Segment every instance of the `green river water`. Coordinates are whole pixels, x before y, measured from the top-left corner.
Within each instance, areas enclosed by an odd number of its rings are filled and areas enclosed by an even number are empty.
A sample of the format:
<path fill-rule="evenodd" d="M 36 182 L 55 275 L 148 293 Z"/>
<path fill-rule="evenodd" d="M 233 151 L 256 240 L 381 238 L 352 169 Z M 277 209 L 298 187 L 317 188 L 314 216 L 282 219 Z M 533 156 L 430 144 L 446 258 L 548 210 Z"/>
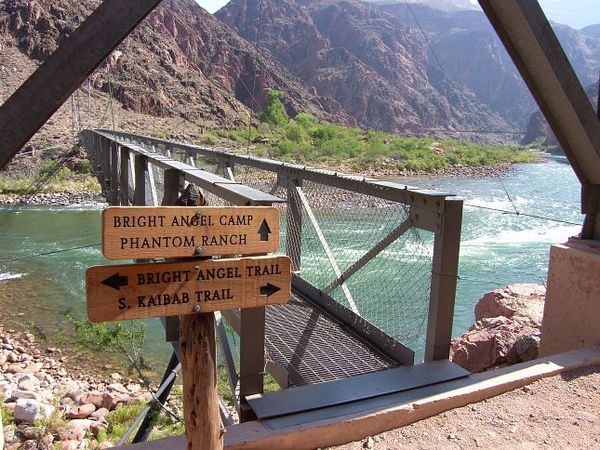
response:
<path fill-rule="evenodd" d="M 473 323 L 473 307 L 483 293 L 508 284 L 525 282 L 544 283 L 547 275 L 549 244 L 561 242 L 578 233 L 581 227 L 573 224 L 527 217 L 522 213 L 552 218 L 580 224 L 583 219 L 579 213 L 579 183 L 564 158 L 553 158 L 542 164 L 519 165 L 505 177 L 486 179 L 426 178 L 397 181 L 454 193 L 465 200 L 460 261 L 460 270 L 454 326 L 454 335 L 464 332 Z M 61 334 L 68 339 L 72 332 L 63 314 L 68 308 L 82 316 L 85 312 L 84 273 L 89 266 L 110 263 L 102 257 L 99 245 L 87 246 L 101 243 L 100 205 L 55 208 L 47 207 L 0 207 L 0 292 L 5 324 L 13 323 L 16 328 L 36 323 L 50 339 Z M 164 342 L 164 333 L 157 319 L 148 322 L 147 350 L 151 360 L 166 361 L 170 350 Z M 83 248 L 33 258 L 29 255 L 58 251 L 79 246 Z M 519 215 L 499 212 L 494 210 L 519 211 Z"/>

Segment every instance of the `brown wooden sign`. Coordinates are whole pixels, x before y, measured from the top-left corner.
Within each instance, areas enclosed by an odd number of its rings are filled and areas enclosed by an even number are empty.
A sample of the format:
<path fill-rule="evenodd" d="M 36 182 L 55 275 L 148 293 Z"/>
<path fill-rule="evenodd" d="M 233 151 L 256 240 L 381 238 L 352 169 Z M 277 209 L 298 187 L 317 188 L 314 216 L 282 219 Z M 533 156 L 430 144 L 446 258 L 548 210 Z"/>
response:
<path fill-rule="evenodd" d="M 87 304 L 88 318 L 94 322 L 113 321 L 188 314 L 221 310 L 249 308 L 288 302 L 291 295 L 291 264 L 288 256 L 264 256 L 231 259 L 195 260 L 176 262 L 99 266 L 89 268 L 86 273 Z"/>
<path fill-rule="evenodd" d="M 163 206 L 159 207 L 109 207 L 103 211 L 103 255 L 109 259 L 140 259 L 160 257 L 169 258 L 199 256 L 247 255 L 268 253 L 277 250 L 279 246 L 279 209 L 272 207 L 172 207 Z"/>

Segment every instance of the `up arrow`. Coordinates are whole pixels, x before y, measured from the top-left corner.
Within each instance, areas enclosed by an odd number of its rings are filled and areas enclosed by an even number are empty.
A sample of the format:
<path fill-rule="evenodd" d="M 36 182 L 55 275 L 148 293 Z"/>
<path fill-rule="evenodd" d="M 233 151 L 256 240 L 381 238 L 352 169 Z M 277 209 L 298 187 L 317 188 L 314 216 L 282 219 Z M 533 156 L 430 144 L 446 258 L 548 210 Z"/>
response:
<path fill-rule="evenodd" d="M 269 283 L 268 282 L 266 286 L 261 286 L 260 289 L 260 295 L 269 297 L 277 292 L 281 290 L 281 288 Z"/>
<path fill-rule="evenodd" d="M 265 218 L 258 230 L 258 232 L 260 235 L 260 240 L 263 241 L 268 241 L 269 239 L 269 235 L 271 232 L 271 230 Z"/>
<path fill-rule="evenodd" d="M 128 277 L 126 276 L 120 276 L 118 272 L 112 275 L 101 282 L 103 284 L 116 290 L 120 290 L 121 285 L 122 286 L 127 286 L 128 284 Z"/>

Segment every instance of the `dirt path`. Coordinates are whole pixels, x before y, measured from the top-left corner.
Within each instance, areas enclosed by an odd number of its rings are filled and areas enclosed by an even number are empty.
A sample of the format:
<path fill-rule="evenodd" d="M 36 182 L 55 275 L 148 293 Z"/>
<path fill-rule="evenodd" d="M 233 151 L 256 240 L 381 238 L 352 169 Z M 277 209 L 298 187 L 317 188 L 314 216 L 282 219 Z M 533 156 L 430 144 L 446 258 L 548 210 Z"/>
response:
<path fill-rule="evenodd" d="M 525 387 L 482 402 L 453 410 L 408 426 L 387 432 L 356 442 L 334 448 L 340 450 L 370 449 L 381 450 L 406 448 L 415 449 L 469 449 L 473 448 L 496 449 L 600 449 L 600 366 L 565 373 L 561 375 L 541 380 Z"/>

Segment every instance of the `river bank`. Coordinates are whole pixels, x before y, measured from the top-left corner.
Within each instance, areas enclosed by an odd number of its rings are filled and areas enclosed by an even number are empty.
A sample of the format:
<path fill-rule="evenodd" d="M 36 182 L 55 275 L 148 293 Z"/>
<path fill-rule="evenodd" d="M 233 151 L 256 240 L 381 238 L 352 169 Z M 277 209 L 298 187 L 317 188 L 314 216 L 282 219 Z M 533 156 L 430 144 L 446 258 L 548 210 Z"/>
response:
<path fill-rule="evenodd" d="M 334 167 L 330 165 L 315 167 L 339 172 L 373 178 L 388 178 L 392 177 L 403 178 L 454 178 L 475 179 L 496 178 L 508 175 L 515 168 L 513 164 L 503 163 L 491 166 L 455 166 L 431 171 L 407 170 L 399 171 L 391 167 L 381 166 L 377 168 L 368 169 L 360 173 L 353 173 L 352 168 L 343 164 Z M 79 185 L 74 181 L 73 190 L 68 191 L 28 194 L 0 193 L 0 206 L 26 206 L 30 205 L 43 206 L 97 205 L 107 202 L 100 191 L 86 190 L 84 184 Z"/>
<path fill-rule="evenodd" d="M 83 191 L 81 192 L 68 192 L 40 193 L 28 195 L 8 194 L 0 194 L 0 206 L 25 206 L 29 205 L 50 206 L 92 205 L 106 202 L 101 193 L 92 191 Z"/>
<path fill-rule="evenodd" d="M 2 410 L 4 429 L 5 449 L 10 450 L 19 448 L 28 449 L 47 449 L 59 447 L 63 449 L 106 448 L 116 444 L 114 434 L 127 427 L 133 418 L 131 413 L 140 411 L 143 404 L 152 398 L 141 379 L 132 379 L 108 365 L 102 370 L 87 368 L 75 362 L 77 354 L 74 350 L 65 350 L 44 345 L 31 333 L 0 327 L 0 393 L 3 399 Z M 172 408 L 178 408 L 177 402 L 173 402 Z M 182 412 L 175 409 L 177 415 Z"/>

